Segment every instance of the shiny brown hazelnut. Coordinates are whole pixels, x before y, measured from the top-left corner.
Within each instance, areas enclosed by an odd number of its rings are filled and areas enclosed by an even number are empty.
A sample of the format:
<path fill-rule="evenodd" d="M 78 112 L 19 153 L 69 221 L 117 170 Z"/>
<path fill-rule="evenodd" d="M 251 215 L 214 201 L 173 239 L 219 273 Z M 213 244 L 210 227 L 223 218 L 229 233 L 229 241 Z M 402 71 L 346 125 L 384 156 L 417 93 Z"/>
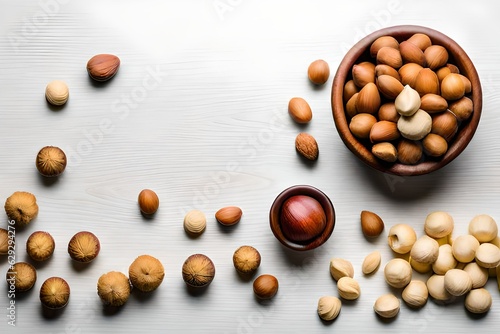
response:
<path fill-rule="evenodd" d="M 6 279 L 9 287 L 9 291 L 18 292 L 22 292 L 30 290 L 34 285 L 36 281 L 37 277 L 36 269 L 30 264 L 25 262 L 18 262 L 10 267 L 6 275 Z"/>
<path fill-rule="evenodd" d="M 182 267 L 182 275 L 183 279 L 187 285 L 195 288 L 204 287 L 208 286 L 213 280 L 215 275 L 215 268 L 214 264 L 210 258 L 205 255 L 201 254 L 193 254 L 186 259 Z"/>
<path fill-rule="evenodd" d="M 46 146 L 41 149 L 38 153 L 36 159 L 36 167 L 40 174 L 46 177 L 53 177 L 58 176 L 63 173 L 66 167 L 67 163 L 67 159 L 64 151 L 57 147 L 51 146 Z"/>
<path fill-rule="evenodd" d="M 82 231 L 77 233 L 73 236 L 69 242 L 68 247 L 68 252 L 71 258 L 77 262 L 86 263 L 90 262 L 95 259 L 98 255 L 100 251 L 100 244 L 99 240 L 93 233 L 86 231 Z"/>
<path fill-rule="evenodd" d="M 362 210 L 360 217 L 361 225 L 363 234 L 367 237 L 371 238 L 376 237 L 380 235 L 384 229 L 384 223 L 380 216 L 370 211 Z"/>
<path fill-rule="evenodd" d="M 50 258 L 54 252 L 55 246 L 55 242 L 53 238 L 49 233 L 42 231 L 36 231 L 30 235 L 26 243 L 26 249 L 28 254 L 33 260 L 38 261 L 44 261 Z"/>
<path fill-rule="evenodd" d="M 162 282 L 164 278 L 164 268 L 161 262 L 156 258 L 152 256 L 148 255 L 141 255 L 135 259 L 133 263 L 129 266 L 129 275 L 130 281 L 134 287 L 143 292 L 150 292 L 158 288 Z"/>
<path fill-rule="evenodd" d="M 150 215 L 154 214 L 158 209 L 159 207 L 159 199 L 157 195 L 154 191 L 147 189 L 143 189 L 140 193 L 138 197 L 138 201 L 140 209 L 143 214 Z"/>
<path fill-rule="evenodd" d="M 234 225 L 239 222 L 242 216 L 242 209 L 236 206 L 228 206 L 218 210 L 215 214 L 215 217 L 217 221 L 221 224 L 225 226 L 229 226 Z"/>
<path fill-rule="evenodd" d="M 309 65 L 308 70 L 308 77 L 311 82 L 316 85 L 322 85 L 327 82 L 330 74 L 330 71 L 329 66 L 327 62 L 321 59 L 319 59 L 314 61 Z"/>
<path fill-rule="evenodd" d="M 112 271 L 102 275 L 98 280 L 97 287 L 97 293 L 101 300 L 104 305 L 115 306 L 120 306 L 124 305 L 127 301 L 130 295 L 131 291 L 131 285 L 129 280 L 127 276 L 120 272 Z"/>
<path fill-rule="evenodd" d="M 235 268 L 239 273 L 244 274 L 248 274 L 252 273 L 256 271 L 260 265 L 261 261 L 261 256 L 257 249 L 251 246 L 241 246 L 234 252 L 233 257 L 233 263 Z"/>
<path fill-rule="evenodd" d="M 27 225 L 37 216 L 38 212 L 38 206 L 36 201 L 36 197 L 32 194 L 28 192 L 19 191 L 14 193 L 6 200 L 4 208 L 9 219 L 15 221 L 16 226 L 23 227 Z"/>
<path fill-rule="evenodd" d="M 67 282 L 63 278 L 57 277 L 50 277 L 41 286 L 39 295 L 42 305 L 50 309 L 58 309 L 62 308 L 66 306 L 69 300 L 70 292 L 70 288 Z"/>
<path fill-rule="evenodd" d="M 253 283 L 253 290 L 256 296 L 260 299 L 270 299 L 274 297 L 277 293 L 279 286 L 277 278 L 274 275 L 265 274 L 256 278 Z"/>
<path fill-rule="evenodd" d="M 280 221 L 282 230 L 285 237 L 292 241 L 300 243 L 306 243 L 318 236 L 322 233 L 326 226 L 326 215 L 320 203 L 315 198 L 304 195 L 296 195 L 287 199 L 283 204 L 281 211 L 281 217 Z"/>

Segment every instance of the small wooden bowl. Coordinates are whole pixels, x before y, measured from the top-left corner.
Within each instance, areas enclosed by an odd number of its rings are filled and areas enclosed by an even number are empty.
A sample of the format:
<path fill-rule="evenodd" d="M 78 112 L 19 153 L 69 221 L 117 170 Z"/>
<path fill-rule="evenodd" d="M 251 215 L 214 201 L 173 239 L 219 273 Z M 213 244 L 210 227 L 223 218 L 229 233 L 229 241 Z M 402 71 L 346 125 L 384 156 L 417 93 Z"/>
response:
<path fill-rule="evenodd" d="M 335 213 L 333 205 L 328 196 L 318 189 L 314 187 L 306 185 L 296 185 L 286 189 L 277 196 L 270 209 L 270 227 L 275 237 L 285 246 L 293 250 L 302 251 L 311 250 L 320 246 L 328 240 L 332 233 L 335 225 Z M 297 195 L 304 195 L 309 196 L 317 200 L 321 204 L 326 216 L 326 226 L 322 233 L 319 236 L 305 244 L 297 243 L 286 238 L 281 229 L 281 221 L 280 223 L 281 210 L 283 203 L 289 198 Z"/>
<path fill-rule="evenodd" d="M 385 28 L 374 32 L 362 39 L 350 49 L 340 64 L 337 71 L 333 82 L 331 100 L 334 121 L 339 134 L 345 145 L 363 162 L 380 171 L 391 174 L 404 176 L 423 175 L 440 169 L 456 158 L 467 146 L 475 133 L 480 119 L 482 108 L 482 92 L 479 77 L 473 63 L 465 52 L 454 40 L 435 30 L 425 27 L 409 25 L 402 25 Z M 471 82 L 472 88 L 472 93 L 467 95 L 473 102 L 473 113 L 469 119 L 462 122 L 458 131 L 444 156 L 437 159 L 426 158 L 426 160 L 415 165 L 407 165 L 396 162 L 392 164 L 386 163 L 378 159 L 372 154 L 370 149 L 355 137 L 350 132 L 344 108 L 343 91 L 345 83 L 352 78 L 352 66 L 365 60 L 374 61 L 370 56 L 369 50 L 372 43 L 381 36 L 390 35 L 400 42 L 409 38 L 416 33 L 423 33 L 429 36 L 433 44 L 443 45 L 449 51 L 449 63 L 455 64 L 459 69 L 461 74 L 465 75 Z"/>

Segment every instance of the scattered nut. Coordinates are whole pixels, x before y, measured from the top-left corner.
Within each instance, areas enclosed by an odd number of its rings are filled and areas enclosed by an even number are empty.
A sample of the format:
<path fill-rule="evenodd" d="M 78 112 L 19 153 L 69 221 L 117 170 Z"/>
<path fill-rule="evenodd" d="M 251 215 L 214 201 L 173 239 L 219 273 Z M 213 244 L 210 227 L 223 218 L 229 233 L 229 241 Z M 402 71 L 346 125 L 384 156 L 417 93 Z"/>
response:
<path fill-rule="evenodd" d="M 411 250 L 410 255 L 416 262 L 422 263 L 431 264 L 435 262 L 438 257 L 439 253 L 439 246 L 438 242 L 434 239 L 426 235 L 424 235 L 417 239 L 413 246 Z"/>
<path fill-rule="evenodd" d="M 465 306 L 468 311 L 472 313 L 479 314 L 485 313 L 489 311 L 491 307 L 492 303 L 492 298 L 490 294 L 487 290 L 483 288 L 471 290 L 465 299 Z"/>
<path fill-rule="evenodd" d="M 337 318 L 341 310 L 342 303 L 340 299 L 336 297 L 332 296 L 322 296 L 318 301 L 317 312 L 320 318 L 326 321 L 331 321 Z"/>
<path fill-rule="evenodd" d="M 24 262 L 18 262 L 13 265 L 9 269 L 6 275 L 6 279 L 10 290 L 14 291 L 23 292 L 30 290 L 34 285 L 36 281 L 37 277 L 37 273 L 35 268 L 31 264 Z"/>
<path fill-rule="evenodd" d="M 312 161 L 317 160 L 319 153 L 318 145 L 314 137 L 307 133 L 302 132 L 298 134 L 295 140 L 295 145 L 296 149 L 301 155 L 307 159 Z"/>
<path fill-rule="evenodd" d="M 386 282 L 391 286 L 395 288 L 402 288 L 409 284 L 411 280 L 412 276 L 412 269 L 409 263 L 402 259 L 396 258 L 389 261 L 386 265 L 384 269 L 384 274 Z"/>
<path fill-rule="evenodd" d="M 367 237 L 375 237 L 379 236 L 382 232 L 384 228 L 384 223 L 382 219 L 377 214 L 370 211 L 366 211 L 362 211 L 360 216 L 361 226 L 363 234 Z"/>
<path fill-rule="evenodd" d="M 414 308 L 418 308 L 423 306 L 427 303 L 429 293 L 428 292 L 427 285 L 423 282 L 419 280 L 412 280 L 405 288 L 402 293 L 402 297 L 406 304 Z"/>
<path fill-rule="evenodd" d="M 9 253 L 8 252 L 9 244 L 11 244 L 15 241 L 8 241 L 10 240 L 8 231 L 6 229 L 0 228 L 0 255 L 4 255 Z"/>
<path fill-rule="evenodd" d="M 391 249 L 395 252 L 399 254 L 405 254 L 411 251 L 413 245 L 417 239 L 416 233 L 412 227 L 406 224 L 396 224 L 390 228 L 388 236 L 388 243 Z"/>
<path fill-rule="evenodd" d="M 235 206 L 228 206 L 218 210 L 215 214 L 215 217 L 217 221 L 221 224 L 225 226 L 229 226 L 234 225 L 239 222 L 242 216 L 242 211 L 239 207 Z"/>
<path fill-rule="evenodd" d="M 496 222 L 491 216 L 484 214 L 475 216 L 470 222 L 469 225 L 469 233 L 475 237 L 479 242 L 489 242 L 494 239 L 498 234 L 498 227 Z"/>
<path fill-rule="evenodd" d="M 497 246 L 490 243 L 483 243 L 476 249 L 475 258 L 477 264 L 484 268 L 495 268 L 500 265 L 500 250 Z"/>
<path fill-rule="evenodd" d="M 93 233 L 86 231 L 82 231 L 75 234 L 71 239 L 68 244 L 68 252 L 71 258 L 77 262 L 86 263 L 90 262 L 95 259 L 98 255 L 100 251 L 100 244 L 99 240 Z"/>
<path fill-rule="evenodd" d="M 273 275 L 265 274 L 256 278 L 253 283 L 253 290 L 256 296 L 260 299 L 269 299 L 273 298 L 276 294 L 278 290 L 279 286 L 278 280 Z"/>
<path fill-rule="evenodd" d="M 450 235 L 452 233 L 454 226 L 454 221 L 450 214 L 441 211 L 437 211 L 431 213 L 426 217 L 424 225 L 424 229 L 426 234 L 430 237 L 437 239 Z"/>
<path fill-rule="evenodd" d="M 124 305 L 127 301 L 130 295 L 131 291 L 131 285 L 127 276 L 120 272 L 112 271 L 102 275 L 98 280 L 97 287 L 97 293 L 100 298 L 101 302 L 105 305 L 116 306 L 120 306 Z"/>
<path fill-rule="evenodd" d="M 327 62 L 321 59 L 319 59 L 314 61 L 309 65 L 308 70 L 308 77 L 311 82 L 316 85 L 322 85 L 327 82 L 330 74 L 330 71 L 329 66 Z"/>
<path fill-rule="evenodd" d="M 363 274 L 367 275 L 371 274 L 375 272 L 379 266 L 381 262 L 381 255 L 379 251 L 374 251 L 366 256 L 362 264 L 362 270 Z"/>
<path fill-rule="evenodd" d="M 468 273 L 472 281 L 472 289 L 475 289 L 483 287 L 487 282 L 489 274 L 488 273 L 488 269 L 484 268 L 480 266 L 477 263 L 473 262 L 468 264 L 463 268 L 464 271 Z"/>
<path fill-rule="evenodd" d="M 256 271 L 260 265 L 261 261 L 261 257 L 259 252 L 254 247 L 250 246 L 241 246 L 234 252 L 233 257 L 233 263 L 235 268 L 239 273 L 244 274 L 248 274 L 252 273 Z"/>
<path fill-rule="evenodd" d="M 153 191 L 149 189 L 144 189 L 139 193 L 138 200 L 139 206 L 142 213 L 146 215 L 151 215 L 155 213 L 158 209 L 159 205 L 159 199 L 156 193 Z"/>
<path fill-rule="evenodd" d="M 447 271 L 444 277 L 444 286 L 446 290 L 449 293 L 454 296 L 461 296 L 469 292 L 472 288 L 472 280 L 469 274 L 463 270 L 459 269 L 452 269 Z"/>
<path fill-rule="evenodd" d="M 28 192 L 23 192 L 19 191 L 14 193 L 6 200 L 4 208 L 9 219 L 15 221 L 16 226 L 23 227 L 27 225 L 37 216 L 38 212 L 38 206 L 36 202 L 36 197 L 32 194 Z"/>
<path fill-rule="evenodd" d="M 66 306 L 69 300 L 70 292 L 70 288 L 67 282 L 63 278 L 57 277 L 51 277 L 45 280 L 40 289 L 40 295 L 39 293 L 40 300 L 43 306 L 50 309 L 58 309 L 62 308 Z"/>
<path fill-rule="evenodd" d="M 55 106 L 60 106 L 64 105 L 67 101 L 69 97 L 69 89 L 67 85 L 64 81 L 59 80 L 55 80 L 48 83 L 45 90 L 45 96 L 47 101 L 51 104 Z"/>
<path fill-rule="evenodd" d="M 213 280 L 215 275 L 215 267 L 211 259 L 205 255 L 201 254 L 195 254 L 188 257 L 185 261 L 182 268 L 182 275 L 183 279 L 187 285 L 195 288 L 208 286 Z"/>
<path fill-rule="evenodd" d="M 358 282 L 354 279 L 350 277 L 346 276 L 344 276 L 338 280 L 337 285 L 338 292 L 341 298 L 348 300 L 354 300 L 360 297 L 360 287 Z"/>
<path fill-rule="evenodd" d="M 97 81 L 107 81 L 114 77 L 118 70 L 120 65 L 120 60 L 117 56 L 109 54 L 99 54 L 92 57 L 87 63 L 87 69 L 89 76 L 93 79 Z"/>
<path fill-rule="evenodd" d="M 185 215 L 183 223 L 184 228 L 187 233 L 193 236 L 201 235 L 205 230 L 206 226 L 206 216 L 202 211 L 198 210 L 191 210 Z"/>
<path fill-rule="evenodd" d="M 135 259 L 132 263 L 129 268 L 129 278 L 132 285 L 139 290 L 143 292 L 150 292 L 158 288 L 162 282 L 164 278 L 164 268 L 162 264 L 159 260 L 152 256 L 148 255 L 141 255 Z"/>
<path fill-rule="evenodd" d="M 343 259 L 337 258 L 332 258 L 330 261 L 330 272 L 333 278 L 337 281 L 341 278 L 346 276 L 352 278 L 354 275 L 354 268 L 351 262 Z"/>
<path fill-rule="evenodd" d="M 54 251 L 55 247 L 55 242 L 52 236 L 48 232 L 40 231 L 36 231 L 30 235 L 26 243 L 26 247 L 27 253 L 33 260 L 38 261 L 44 261 L 49 259 L 52 255 Z"/>
<path fill-rule="evenodd" d="M 383 318 L 392 318 L 396 316 L 399 312 L 400 308 L 400 302 L 398 298 L 392 294 L 387 294 L 379 297 L 375 302 L 374 306 L 374 310 L 377 314 Z"/>
<path fill-rule="evenodd" d="M 41 149 L 38 153 L 36 159 L 36 167 L 40 174 L 46 177 L 53 177 L 58 176 L 64 172 L 67 163 L 67 159 L 64 151 L 57 147 L 51 146 L 46 146 Z"/>
<path fill-rule="evenodd" d="M 479 246 L 479 242 L 474 236 L 470 235 L 464 235 L 457 237 L 454 241 L 452 245 L 452 251 L 455 258 L 460 262 L 464 263 L 468 263 L 474 260 L 476 251 Z"/>
<path fill-rule="evenodd" d="M 298 97 L 293 97 L 289 102 L 288 106 L 288 110 L 289 114 L 294 121 L 300 124 L 304 124 L 309 122 L 312 118 L 312 112 L 310 107 L 308 103 L 302 98 Z"/>

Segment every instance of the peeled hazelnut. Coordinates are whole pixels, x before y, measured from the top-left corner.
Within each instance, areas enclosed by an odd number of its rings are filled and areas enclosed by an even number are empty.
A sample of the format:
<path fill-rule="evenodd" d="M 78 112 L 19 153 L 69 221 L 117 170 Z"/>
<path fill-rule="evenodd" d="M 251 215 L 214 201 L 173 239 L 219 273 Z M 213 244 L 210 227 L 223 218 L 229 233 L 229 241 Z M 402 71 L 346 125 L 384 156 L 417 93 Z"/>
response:
<path fill-rule="evenodd" d="M 423 282 L 419 280 L 412 280 L 405 288 L 402 293 L 402 297 L 406 304 L 414 308 L 418 308 L 423 306 L 427 303 L 429 293 L 428 292 L 427 285 Z"/>
<path fill-rule="evenodd" d="M 469 229 L 469 234 L 473 235 L 479 242 L 488 242 L 494 239 L 498 234 L 498 227 L 496 221 L 490 216 L 485 214 L 481 214 L 476 216 L 470 221 L 468 231 Z"/>
<path fill-rule="evenodd" d="M 93 233 L 86 231 L 82 231 L 75 234 L 71 239 L 68 244 L 68 252 L 71 258 L 77 262 L 86 263 L 90 262 L 95 259 L 98 255 L 100 251 L 100 244 L 99 240 Z"/>
<path fill-rule="evenodd" d="M 370 62 L 366 61 L 361 63 L 354 65 L 352 69 L 352 75 L 354 84 L 359 88 L 363 88 L 366 84 L 375 82 L 375 65 Z"/>
<path fill-rule="evenodd" d="M 98 280 L 97 287 L 97 293 L 100 298 L 101 302 L 105 305 L 116 306 L 120 306 L 124 305 L 127 301 L 130 295 L 131 291 L 131 285 L 127 276 L 120 272 L 112 271 L 102 275 Z"/>
<path fill-rule="evenodd" d="M 288 106 L 288 110 L 289 114 L 294 121 L 300 124 L 304 124 L 309 122 L 312 118 L 312 112 L 310 107 L 308 103 L 302 98 L 298 97 L 293 97 L 289 102 Z"/>
<path fill-rule="evenodd" d="M 392 294 L 387 294 L 379 297 L 375 302 L 374 306 L 374 310 L 377 314 L 383 318 L 392 318 L 396 316 L 399 312 L 400 308 L 400 302 L 398 298 Z"/>
<path fill-rule="evenodd" d="M 360 287 L 358 282 L 354 279 L 350 277 L 345 276 L 345 277 L 340 278 L 337 283 L 337 286 L 338 292 L 341 298 L 348 300 L 354 300 L 359 298 L 360 294 Z"/>
<path fill-rule="evenodd" d="M 409 225 L 405 224 L 396 224 L 390 228 L 388 235 L 388 243 L 391 249 L 395 252 L 399 254 L 405 254 L 411 251 L 413 245 L 417 239 L 416 233 L 413 228 Z"/>
<path fill-rule="evenodd" d="M 370 49 L 370 53 L 371 57 L 375 58 L 376 57 L 379 50 L 383 47 L 391 47 L 395 49 L 399 49 L 399 43 L 394 37 L 390 36 L 382 36 L 378 38 L 371 44 Z"/>
<path fill-rule="evenodd" d="M 182 267 L 182 275 L 183 279 L 187 285 L 196 288 L 208 286 L 213 280 L 215 275 L 215 267 L 211 259 L 205 255 L 201 254 L 195 254 L 188 257 L 185 261 Z"/>
<path fill-rule="evenodd" d="M 146 215 L 151 215 L 155 213 L 158 209 L 159 205 L 159 199 L 156 193 L 153 191 L 149 189 L 144 189 L 139 193 L 138 200 L 139 206 L 142 213 Z"/>
<path fill-rule="evenodd" d="M 421 159 L 423 154 L 423 150 L 422 146 L 420 142 L 406 139 L 399 140 L 397 147 L 398 155 L 398 159 L 401 163 L 410 165 L 419 163 Z"/>
<path fill-rule="evenodd" d="M 384 223 L 382 219 L 377 214 L 370 211 L 363 210 L 360 215 L 361 227 L 363 234 L 367 237 L 375 237 L 379 236 L 382 232 L 384 228 Z"/>
<path fill-rule="evenodd" d="M 476 251 L 479 246 L 479 241 L 472 235 L 463 235 L 456 238 L 453 242 L 452 247 L 452 251 L 455 258 L 460 262 L 464 263 L 468 263 L 474 260 Z"/>
<path fill-rule="evenodd" d="M 363 274 L 367 275 L 371 274 L 375 272 L 379 266 L 381 262 L 381 255 L 379 251 L 374 251 L 365 257 L 362 264 L 362 270 Z"/>
<path fill-rule="evenodd" d="M 441 90 L 441 96 L 447 100 L 457 100 L 463 97 L 465 93 L 465 84 L 460 74 L 451 73 L 445 77 L 442 81 L 440 86 Z"/>
<path fill-rule="evenodd" d="M 326 321 L 331 321 L 338 317 L 340 312 L 342 303 L 340 299 L 336 297 L 332 296 L 322 296 L 318 301 L 317 312 L 320 318 Z"/>
<path fill-rule="evenodd" d="M 10 267 L 6 275 L 7 283 L 12 291 L 24 292 L 30 290 L 34 285 L 36 281 L 37 277 L 37 273 L 35 268 L 31 264 L 24 262 L 18 262 Z"/>
<path fill-rule="evenodd" d="M 495 268 L 500 265 L 500 248 L 493 244 L 489 243 L 483 243 L 476 249 L 475 258 L 477 264 L 484 268 Z"/>
<path fill-rule="evenodd" d="M 150 292 L 156 290 L 161 284 L 164 278 L 164 268 L 161 262 L 156 258 L 152 256 L 148 255 L 141 255 L 135 259 L 132 263 L 129 268 L 129 278 L 132 285 L 139 290 L 143 292 Z"/>
<path fill-rule="evenodd" d="M 428 289 L 429 295 L 438 301 L 448 301 L 452 299 L 452 295 L 445 289 L 444 280 L 444 275 L 431 275 L 433 276 L 429 277 L 426 283 Z"/>
<path fill-rule="evenodd" d="M 438 257 L 439 251 L 439 246 L 438 242 L 434 239 L 426 235 L 424 235 L 418 238 L 411 249 L 410 256 L 417 262 L 430 264 L 434 263 Z"/>
<path fill-rule="evenodd" d="M 215 214 L 215 217 L 217 221 L 221 224 L 225 226 L 230 226 L 235 224 L 239 222 L 242 216 L 242 209 L 236 206 L 228 206 L 218 210 Z"/>
<path fill-rule="evenodd" d="M 396 258 L 389 261 L 386 265 L 384 269 L 384 274 L 386 282 L 391 286 L 395 288 L 402 288 L 406 286 L 411 280 L 412 276 L 412 269 L 409 263 L 402 259 Z"/>
<path fill-rule="evenodd" d="M 55 247 L 55 243 L 53 237 L 49 233 L 41 231 L 36 231 L 30 235 L 26 243 L 26 249 L 28 254 L 33 260 L 38 261 L 44 261 L 50 258 L 54 251 Z"/>
<path fill-rule="evenodd" d="M 55 106 L 60 106 L 64 105 L 67 101 L 69 97 L 69 89 L 67 85 L 64 81 L 59 80 L 55 80 L 48 83 L 45 90 L 45 96 L 47 101 L 51 104 Z"/>
<path fill-rule="evenodd" d="M 303 132 L 298 134 L 295 140 L 295 147 L 298 153 L 302 156 L 311 161 L 317 160 L 319 154 L 319 150 L 318 145 L 314 137 L 307 133 Z"/>
<path fill-rule="evenodd" d="M 490 294 L 487 289 L 482 288 L 471 290 L 465 299 L 465 306 L 468 311 L 472 313 L 479 314 L 485 313 L 489 311 L 491 307 L 492 303 L 492 298 Z"/>
<path fill-rule="evenodd" d="M 57 277 L 51 277 L 45 280 L 40 289 L 40 295 L 39 293 L 40 300 L 43 306 L 52 309 L 58 309 L 62 308 L 66 306 L 69 300 L 70 292 L 70 288 L 67 282 L 63 278 Z"/>
<path fill-rule="evenodd" d="M 9 242 L 10 239 L 11 241 L 11 238 L 9 238 L 9 234 L 7 230 L 2 228 L 0 228 L 0 255 L 3 255 L 8 254 L 9 244 L 13 244 L 14 240 L 14 236 L 12 236 L 12 240 L 12 241 Z"/>
<path fill-rule="evenodd" d="M 371 128 L 377 121 L 376 117 L 370 114 L 366 113 L 361 113 L 353 116 L 349 124 L 349 128 L 352 134 L 356 137 L 362 139 L 368 139 L 370 134 Z"/>
<path fill-rule="evenodd" d="M 330 272 L 333 278 L 337 281 L 341 278 L 344 277 L 351 277 L 351 279 L 354 275 L 354 268 L 351 262 L 350 261 L 339 258 L 332 258 L 330 261 Z"/>
<path fill-rule="evenodd" d="M 258 277 L 254 280 L 253 285 L 253 290 L 256 296 L 260 299 L 270 299 L 274 297 L 278 291 L 279 285 L 278 281 L 275 276 L 270 275 L 266 274 Z"/>
<path fill-rule="evenodd" d="M 441 211 L 436 211 L 427 215 L 424 225 L 424 230 L 427 235 L 433 238 L 438 239 L 449 235 L 452 233 L 454 226 L 454 221 L 452 217 L 449 213 Z"/>
<path fill-rule="evenodd" d="M 107 81 L 114 77 L 118 70 L 120 65 L 120 60 L 117 56 L 109 54 L 99 54 L 92 57 L 87 63 L 87 69 L 89 76 L 93 79 L 97 81 Z"/>
<path fill-rule="evenodd" d="M 234 252 L 233 257 L 233 263 L 235 268 L 239 273 L 244 274 L 248 274 L 252 273 L 256 271 L 260 265 L 261 261 L 261 257 L 259 252 L 254 247 L 250 246 L 241 246 Z"/>
<path fill-rule="evenodd" d="M 36 166 L 40 174 L 47 177 L 53 177 L 58 176 L 63 173 L 66 167 L 67 161 L 66 155 L 60 148 L 52 146 L 46 146 L 41 149 L 38 153 L 36 159 Z"/>
<path fill-rule="evenodd" d="M 187 233 L 193 236 L 199 235 L 205 231 L 206 225 L 206 216 L 202 211 L 198 210 L 191 210 L 185 215 L 183 223 L 184 228 Z"/>
<path fill-rule="evenodd" d="M 308 70 L 308 77 L 311 82 L 316 85 L 321 85 L 327 82 L 330 74 L 330 70 L 327 62 L 323 60 L 319 59 L 314 61 L 309 65 Z"/>
<path fill-rule="evenodd" d="M 432 45 L 427 47 L 424 51 L 425 60 L 428 67 L 433 70 L 439 68 L 443 66 L 447 63 L 448 59 L 448 51 L 443 46 L 437 45 Z"/>
<path fill-rule="evenodd" d="M 392 144 L 389 142 L 382 142 L 376 144 L 372 146 L 372 150 L 371 151 L 373 155 L 382 160 L 391 163 L 396 161 L 398 156 L 396 147 Z"/>
<path fill-rule="evenodd" d="M 27 225 L 37 216 L 38 212 L 38 206 L 36 202 L 36 197 L 32 194 L 28 192 L 18 192 L 20 191 L 14 193 L 6 200 L 4 208 L 9 219 L 15 221 L 16 226 L 23 227 Z"/>
<path fill-rule="evenodd" d="M 472 280 L 467 272 L 463 270 L 459 269 L 449 269 L 444 276 L 444 287 L 451 295 L 456 296 L 461 296 L 469 292 L 472 288 Z"/>

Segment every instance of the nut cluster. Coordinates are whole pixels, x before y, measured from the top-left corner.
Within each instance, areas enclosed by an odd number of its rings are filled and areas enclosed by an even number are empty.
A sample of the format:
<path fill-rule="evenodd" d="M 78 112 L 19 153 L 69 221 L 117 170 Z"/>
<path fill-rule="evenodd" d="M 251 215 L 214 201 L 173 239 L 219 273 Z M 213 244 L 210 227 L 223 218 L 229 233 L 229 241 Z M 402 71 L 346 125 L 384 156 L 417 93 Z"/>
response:
<path fill-rule="evenodd" d="M 370 148 L 373 155 L 382 161 L 392 163 L 398 161 L 403 164 L 416 164 L 427 158 L 439 158 L 447 152 L 449 143 L 453 140 L 461 123 L 469 118 L 473 111 L 473 102 L 469 97 L 472 91 L 470 79 L 460 73 L 459 67 L 450 63 L 447 49 L 440 45 L 434 45 L 426 34 L 416 33 L 407 40 L 401 42 L 390 36 L 383 36 L 374 41 L 370 48 L 370 54 L 374 61 L 363 61 L 352 66 L 352 79 L 345 83 L 343 95 L 346 115 L 349 120 L 349 128 L 352 134 Z"/>

